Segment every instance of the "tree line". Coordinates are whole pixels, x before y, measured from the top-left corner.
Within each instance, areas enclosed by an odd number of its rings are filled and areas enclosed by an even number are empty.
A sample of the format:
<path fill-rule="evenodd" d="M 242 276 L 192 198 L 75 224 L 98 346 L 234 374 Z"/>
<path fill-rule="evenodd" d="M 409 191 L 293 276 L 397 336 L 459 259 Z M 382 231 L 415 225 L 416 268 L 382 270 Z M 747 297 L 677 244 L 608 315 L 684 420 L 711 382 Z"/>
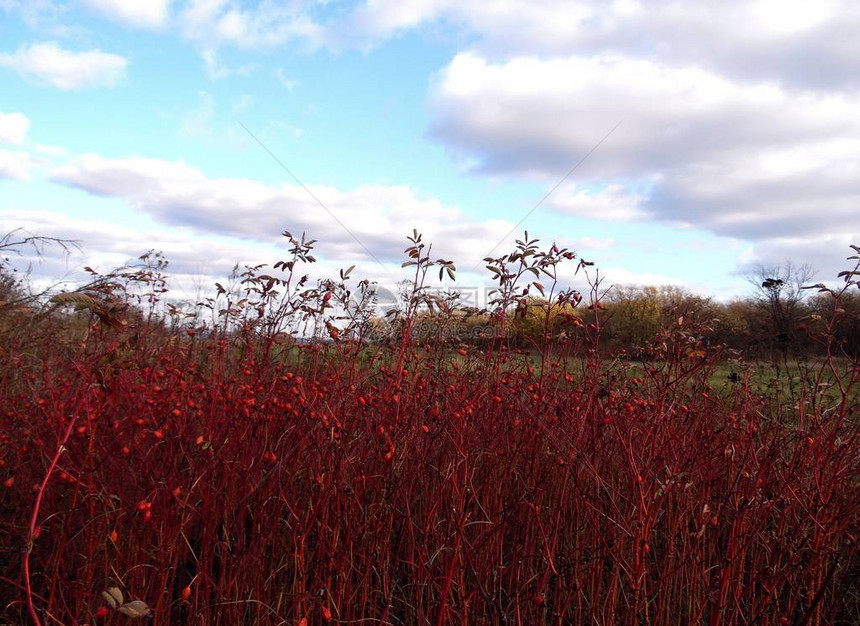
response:
<path fill-rule="evenodd" d="M 813 274 L 807 266 L 793 267 L 789 262 L 780 267 L 758 268 L 747 277 L 753 287 L 748 295 L 721 302 L 678 286 L 644 286 L 616 285 L 602 294 L 599 305 L 590 307 L 584 302 L 579 306 L 550 306 L 543 298 L 529 298 L 525 307 L 509 312 L 503 326 L 504 340 L 521 349 L 538 349 L 546 343 L 567 340 L 581 328 L 599 321 L 602 344 L 606 349 L 647 355 L 649 346 L 663 329 L 683 318 L 702 329 L 702 340 L 707 345 L 727 347 L 753 359 L 814 357 L 825 352 L 824 338 L 829 334 L 838 351 L 850 357 L 860 356 L 860 291 L 854 289 L 843 294 L 838 302 L 820 285 L 808 285 Z M 424 311 L 417 316 L 416 331 L 425 334 L 418 339 L 480 345 L 499 339 L 499 322 L 489 314 L 474 308 L 461 308 L 450 311 Z"/>

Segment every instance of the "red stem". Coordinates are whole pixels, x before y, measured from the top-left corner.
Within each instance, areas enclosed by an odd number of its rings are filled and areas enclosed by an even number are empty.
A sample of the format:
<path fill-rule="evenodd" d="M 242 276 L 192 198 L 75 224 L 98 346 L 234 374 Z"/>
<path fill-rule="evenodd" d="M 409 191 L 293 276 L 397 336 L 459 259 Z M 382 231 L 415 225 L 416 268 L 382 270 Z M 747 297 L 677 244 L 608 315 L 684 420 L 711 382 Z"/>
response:
<path fill-rule="evenodd" d="M 27 604 L 30 616 L 35 626 L 43 626 L 35 610 L 33 600 L 33 594 L 30 577 L 30 555 L 32 551 L 35 532 L 40 507 L 47 485 L 71 434 L 76 420 L 73 415 L 38 491 L 28 529 L 27 548 L 24 554 L 23 563 L 23 575 L 27 598 Z"/>

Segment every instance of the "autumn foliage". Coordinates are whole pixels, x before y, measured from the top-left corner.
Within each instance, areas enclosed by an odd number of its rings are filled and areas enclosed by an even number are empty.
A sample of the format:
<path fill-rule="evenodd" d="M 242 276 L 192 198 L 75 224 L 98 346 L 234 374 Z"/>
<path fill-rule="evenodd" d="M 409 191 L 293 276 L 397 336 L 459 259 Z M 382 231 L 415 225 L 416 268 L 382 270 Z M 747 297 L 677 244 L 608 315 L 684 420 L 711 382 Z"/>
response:
<path fill-rule="evenodd" d="M 660 310 L 629 338 L 646 347 L 639 355 L 603 345 L 613 301 L 602 302 L 600 285 L 583 294 L 557 282 L 557 265 L 572 262 L 585 275 L 590 266 L 556 246 L 544 250 L 526 236 L 508 256 L 485 260 L 498 287 L 491 308 L 480 314 L 485 336 L 453 344 L 415 336 L 416 323 L 464 324 L 467 314 L 425 289 L 436 270 L 454 275 L 453 262 L 433 258 L 417 232 L 410 239 L 406 262 L 414 273 L 405 306 L 387 319 L 384 334 L 371 310 L 372 286 L 344 271 L 335 279 L 313 283 L 301 274 L 314 242 L 287 234 L 289 257 L 275 268 L 251 268 L 192 311 L 166 301 L 166 266 L 155 256 L 106 276 L 93 274 L 90 285 L 28 311 L 0 310 L 0 622 L 122 624 L 146 615 L 155 624 L 765 624 L 847 624 L 860 622 L 858 539 L 860 531 L 860 422 L 856 390 L 860 367 L 835 336 L 855 274 L 844 276 L 844 288 L 823 292 L 819 326 L 808 331 L 824 355 L 791 396 L 753 391 L 744 362 L 732 361 L 736 376 L 717 385 L 711 375 L 734 354 L 710 339 L 712 320 L 680 301 Z M 512 329 L 530 324 L 529 343 L 518 343 Z"/>

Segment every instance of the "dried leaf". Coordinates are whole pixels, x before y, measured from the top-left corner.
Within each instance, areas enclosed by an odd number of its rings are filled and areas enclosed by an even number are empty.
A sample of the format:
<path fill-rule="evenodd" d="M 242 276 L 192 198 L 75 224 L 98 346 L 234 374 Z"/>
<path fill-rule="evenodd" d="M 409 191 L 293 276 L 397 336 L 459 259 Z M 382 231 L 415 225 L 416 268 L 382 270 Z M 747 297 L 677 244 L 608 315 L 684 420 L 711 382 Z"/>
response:
<path fill-rule="evenodd" d="M 105 591 L 102 591 L 101 594 L 102 596 L 111 608 L 115 609 L 118 607 L 117 606 L 116 602 L 112 596 Z"/>
<path fill-rule="evenodd" d="M 147 616 L 150 612 L 150 609 L 144 601 L 136 600 L 125 604 L 118 609 L 122 614 L 132 618 L 138 618 Z"/>
<path fill-rule="evenodd" d="M 116 601 L 118 605 L 122 605 L 124 602 L 124 597 L 122 591 L 118 587 L 114 586 L 109 588 L 108 592 Z"/>

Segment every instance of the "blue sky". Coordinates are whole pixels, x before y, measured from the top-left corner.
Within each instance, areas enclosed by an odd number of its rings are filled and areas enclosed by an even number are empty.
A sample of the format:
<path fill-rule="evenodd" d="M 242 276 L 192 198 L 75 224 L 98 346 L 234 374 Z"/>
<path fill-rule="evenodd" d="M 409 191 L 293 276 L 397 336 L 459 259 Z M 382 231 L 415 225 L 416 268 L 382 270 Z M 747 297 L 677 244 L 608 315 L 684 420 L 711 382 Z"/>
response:
<path fill-rule="evenodd" d="M 667 1 L 461 2 L 417 0 L 355 2 L 188 0 L 0 1 L 0 228 L 82 240 L 84 252 L 34 266 L 36 277 L 73 277 L 84 264 L 106 269 L 153 248 L 165 250 L 184 289 L 222 277 L 235 264 L 276 260 L 281 230 L 304 231 L 319 240 L 320 273 L 355 264 L 361 275 L 387 284 L 397 280 L 405 235 L 417 227 L 442 255 L 457 262 L 462 286 L 483 285 L 484 275 L 471 271 L 500 242 L 500 252 L 524 229 L 545 241 L 567 245 L 601 267 L 608 283 L 675 284 L 723 299 L 749 290 L 741 274 L 754 263 L 809 262 L 827 280 L 843 267 L 849 244 L 860 241 L 860 49 L 853 34 L 860 25 L 860 8 L 850 2 L 734 1 L 685 5 Z M 244 131 L 242 123 L 338 218 L 334 219 Z M 535 210 L 534 205 L 620 121 L 618 128 Z"/>

